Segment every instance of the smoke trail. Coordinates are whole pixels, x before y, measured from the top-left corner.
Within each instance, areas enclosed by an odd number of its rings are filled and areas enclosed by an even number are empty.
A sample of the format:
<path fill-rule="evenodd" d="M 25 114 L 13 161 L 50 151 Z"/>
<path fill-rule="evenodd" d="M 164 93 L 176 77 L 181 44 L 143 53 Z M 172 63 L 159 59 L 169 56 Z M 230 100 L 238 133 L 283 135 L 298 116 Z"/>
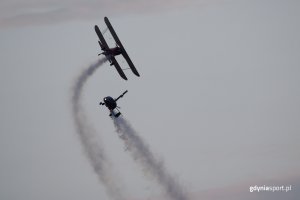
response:
<path fill-rule="evenodd" d="M 177 200 L 187 200 L 188 198 L 183 190 L 170 174 L 168 174 L 162 162 L 160 162 L 155 158 L 153 154 L 143 140 L 139 136 L 129 123 L 121 116 L 114 119 L 114 125 L 121 139 L 124 141 L 127 148 L 133 157 L 135 161 L 139 162 L 145 170 L 150 172 L 153 176 L 163 188 L 168 196 L 172 199 Z"/>
<path fill-rule="evenodd" d="M 112 173 L 110 164 L 98 139 L 94 133 L 95 132 L 89 123 L 85 115 L 84 110 L 81 103 L 81 96 L 83 88 L 87 80 L 107 59 L 103 58 L 91 65 L 85 70 L 84 70 L 76 80 L 73 89 L 72 104 L 72 108 L 76 129 L 86 155 L 99 179 L 104 185 L 109 196 L 116 200 L 122 200 L 121 190 L 114 181 Z"/>

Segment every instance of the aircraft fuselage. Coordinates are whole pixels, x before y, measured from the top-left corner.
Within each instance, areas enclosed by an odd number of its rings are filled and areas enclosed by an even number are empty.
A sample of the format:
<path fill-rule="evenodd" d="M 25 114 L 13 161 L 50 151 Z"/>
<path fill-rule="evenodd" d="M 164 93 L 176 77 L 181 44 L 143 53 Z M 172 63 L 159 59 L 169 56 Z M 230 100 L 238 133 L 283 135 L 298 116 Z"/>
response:
<path fill-rule="evenodd" d="M 115 48 L 111 48 L 109 49 L 104 51 L 103 54 L 106 56 L 116 56 L 121 54 L 122 52 L 121 48 L 117 47 L 113 47 Z"/>
<path fill-rule="evenodd" d="M 103 99 L 104 102 L 106 107 L 110 110 L 112 110 L 116 108 L 117 107 L 117 103 L 116 102 L 112 97 L 108 96 Z"/>

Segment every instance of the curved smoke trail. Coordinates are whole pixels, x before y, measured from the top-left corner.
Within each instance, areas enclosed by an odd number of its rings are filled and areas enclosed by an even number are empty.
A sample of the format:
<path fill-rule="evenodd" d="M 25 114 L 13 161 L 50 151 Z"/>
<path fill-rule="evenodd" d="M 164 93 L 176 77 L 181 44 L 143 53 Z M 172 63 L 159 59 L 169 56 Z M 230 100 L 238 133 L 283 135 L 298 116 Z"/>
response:
<path fill-rule="evenodd" d="M 163 164 L 156 159 L 146 144 L 129 123 L 121 116 L 114 119 L 114 124 L 116 131 L 120 134 L 120 138 L 125 142 L 126 147 L 131 154 L 135 161 L 139 162 L 145 170 L 150 172 L 152 175 L 163 188 L 169 197 L 174 200 L 187 200 L 188 198 L 183 190 L 180 186 L 170 174 L 168 174 Z"/>
<path fill-rule="evenodd" d="M 81 103 L 81 96 L 83 88 L 87 80 L 107 59 L 103 58 L 91 65 L 81 73 L 79 77 L 77 78 L 73 88 L 72 104 L 72 108 L 76 129 L 86 155 L 99 179 L 103 184 L 106 188 L 108 195 L 112 198 L 116 200 L 121 200 L 122 198 L 120 187 L 118 187 L 115 181 L 118 179 L 113 179 L 110 163 L 104 152 L 103 148 L 95 134 L 95 132 L 92 127 L 88 122 L 87 118 L 85 115 L 84 110 Z"/>

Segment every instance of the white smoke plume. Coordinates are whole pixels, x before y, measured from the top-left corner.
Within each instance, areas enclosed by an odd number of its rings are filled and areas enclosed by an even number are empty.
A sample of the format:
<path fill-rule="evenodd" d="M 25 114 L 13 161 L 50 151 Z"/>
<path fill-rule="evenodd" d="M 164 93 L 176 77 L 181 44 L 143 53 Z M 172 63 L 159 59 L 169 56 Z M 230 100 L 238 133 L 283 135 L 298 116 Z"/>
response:
<path fill-rule="evenodd" d="M 165 167 L 162 162 L 155 158 L 155 157 L 147 145 L 128 122 L 121 116 L 114 119 L 114 125 L 121 139 L 124 141 L 128 151 L 130 152 L 134 160 L 140 164 L 144 170 L 150 173 L 157 181 L 162 187 L 170 199 L 177 200 L 187 200 L 188 198 L 182 188 L 174 178 L 166 171 Z"/>
<path fill-rule="evenodd" d="M 92 127 L 89 123 L 86 116 L 82 105 L 81 100 L 82 91 L 87 80 L 107 59 L 103 58 L 91 65 L 85 70 L 84 70 L 76 80 L 75 84 L 73 88 L 72 105 L 72 109 L 77 133 L 86 155 L 99 179 L 104 185 L 109 196 L 115 200 L 119 200 L 123 199 L 121 190 L 118 186 L 116 182 L 117 178 L 114 178 L 111 168 L 109 160 L 106 155 L 99 139 L 96 137 L 95 132 Z"/>

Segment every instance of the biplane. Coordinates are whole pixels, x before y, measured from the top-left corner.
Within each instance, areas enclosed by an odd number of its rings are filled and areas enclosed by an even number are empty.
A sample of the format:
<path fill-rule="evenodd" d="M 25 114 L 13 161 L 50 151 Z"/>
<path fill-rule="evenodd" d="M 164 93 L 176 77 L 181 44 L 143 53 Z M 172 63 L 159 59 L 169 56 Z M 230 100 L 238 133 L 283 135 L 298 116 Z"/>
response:
<path fill-rule="evenodd" d="M 122 114 L 121 113 L 118 108 L 120 108 L 117 105 L 117 101 L 125 95 L 128 91 L 127 89 L 126 91 L 121 94 L 120 96 L 115 99 L 110 96 L 105 97 L 103 98 L 103 102 L 98 103 L 101 105 L 105 105 L 108 108 L 110 112 L 109 116 L 113 116 L 117 118 L 118 117 Z"/>
<path fill-rule="evenodd" d="M 110 63 L 111 67 L 113 64 L 119 74 L 123 79 L 127 80 L 127 78 L 123 70 L 120 66 L 115 57 L 115 56 L 122 55 L 127 62 L 129 66 L 132 71 L 136 76 L 140 76 L 137 70 L 131 60 L 113 28 L 107 17 L 105 17 L 104 20 L 108 28 L 116 43 L 116 47 L 110 48 L 107 43 L 105 39 L 98 26 L 96 24 L 95 27 L 95 31 L 99 38 L 98 42 L 103 52 L 97 55 L 104 55 Z"/>

